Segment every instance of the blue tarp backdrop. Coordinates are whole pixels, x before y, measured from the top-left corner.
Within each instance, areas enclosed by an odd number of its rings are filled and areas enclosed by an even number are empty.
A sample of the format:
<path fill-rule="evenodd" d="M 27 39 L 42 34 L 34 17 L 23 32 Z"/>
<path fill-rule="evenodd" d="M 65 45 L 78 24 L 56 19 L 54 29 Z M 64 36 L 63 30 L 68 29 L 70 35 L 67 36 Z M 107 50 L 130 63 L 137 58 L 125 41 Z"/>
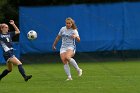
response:
<path fill-rule="evenodd" d="M 33 7 L 20 7 L 19 11 L 20 23 L 20 28 L 21 32 L 20 39 L 20 49 L 22 54 L 33 52 L 38 53 L 52 52 L 52 46 L 53 42 L 59 31 L 62 26 L 65 26 L 65 19 L 68 17 L 72 17 L 75 21 L 77 25 L 79 33 L 81 38 L 81 42 L 77 45 L 77 51 L 82 52 L 96 51 L 113 50 L 119 50 L 140 49 L 140 25 L 140 4 L 138 1 L 137 3 L 123 2 L 124 3 L 120 3 L 98 4 L 87 4 L 77 5 L 59 6 L 55 6 Z M 27 38 L 27 32 L 30 30 L 34 30 L 38 33 L 38 37 L 36 40 L 30 41 Z M 60 45 L 60 41 L 57 47 L 57 51 L 59 51 Z"/>
<path fill-rule="evenodd" d="M 21 32 L 20 39 L 21 53 L 35 52 L 37 53 L 52 52 L 52 50 L 51 46 L 61 27 L 65 25 L 65 18 L 70 17 L 72 17 L 76 22 L 81 39 L 81 41 L 77 46 L 77 51 L 82 52 L 94 51 L 115 50 L 140 49 L 140 42 L 139 44 L 140 39 L 139 34 L 140 36 L 140 17 L 139 19 L 140 13 L 140 3 L 131 3 L 123 2 L 125 3 L 104 4 L 99 4 L 95 5 L 91 4 L 76 5 L 62 6 L 58 6 L 36 7 L 20 7 L 20 28 Z M 27 39 L 27 35 L 26 35 L 29 30 L 34 30 L 38 33 L 38 37 L 35 41 L 30 41 Z M 57 51 L 59 51 L 60 46 L 60 42 L 59 42 Z"/>

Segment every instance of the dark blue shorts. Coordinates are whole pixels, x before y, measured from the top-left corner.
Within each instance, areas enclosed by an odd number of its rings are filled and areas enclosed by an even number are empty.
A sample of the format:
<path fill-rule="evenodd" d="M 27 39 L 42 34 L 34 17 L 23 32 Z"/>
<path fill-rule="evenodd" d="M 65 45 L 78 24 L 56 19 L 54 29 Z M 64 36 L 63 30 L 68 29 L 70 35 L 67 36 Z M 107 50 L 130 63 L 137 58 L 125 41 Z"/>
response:
<path fill-rule="evenodd" d="M 14 57 L 14 55 L 13 50 L 8 50 L 10 51 L 4 52 L 3 56 L 4 56 L 5 61 L 8 61 L 8 59 Z"/>

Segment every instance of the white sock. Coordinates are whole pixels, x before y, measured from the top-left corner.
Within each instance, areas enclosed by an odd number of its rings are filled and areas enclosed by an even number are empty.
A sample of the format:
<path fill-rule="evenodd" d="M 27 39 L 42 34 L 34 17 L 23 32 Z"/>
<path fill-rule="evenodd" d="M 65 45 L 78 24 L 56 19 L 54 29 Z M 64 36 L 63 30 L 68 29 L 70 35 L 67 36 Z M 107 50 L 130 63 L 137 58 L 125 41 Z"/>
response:
<path fill-rule="evenodd" d="M 68 64 L 65 64 L 64 67 L 64 69 L 68 77 L 71 78 L 70 68 Z"/>
<path fill-rule="evenodd" d="M 69 63 L 70 61 L 70 65 L 71 63 L 77 71 L 80 69 L 78 65 L 74 59 L 72 58 L 70 58 Z"/>

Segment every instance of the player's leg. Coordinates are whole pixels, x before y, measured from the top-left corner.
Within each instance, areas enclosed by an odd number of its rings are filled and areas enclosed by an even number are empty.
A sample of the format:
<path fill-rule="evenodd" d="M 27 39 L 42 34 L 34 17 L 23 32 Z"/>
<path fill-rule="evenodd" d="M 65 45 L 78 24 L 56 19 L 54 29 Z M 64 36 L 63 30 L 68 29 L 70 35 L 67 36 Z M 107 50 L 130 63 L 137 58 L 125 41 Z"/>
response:
<path fill-rule="evenodd" d="M 13 64 L 12 63 L 11 64 L 9 60 L 11 56 L 11 54 L 8 50 L 8 52 L 4 52 L 3 56 L 6 62 L 7 67 L 8 68 L 4 70 L 0 75 L 0 80 L 4 77 L 10 72 L 12 71 Z"/>
<path fill-rule="evenodd" d="M 27 76 L 25 73 L 24 69 L 21 62 L 14 56 L 10 58 L 9 61 L 18 66 L 19 71 L 20 73 L 23 77 L 25 81 L 29 81 L 27 80 L 29 79 L 33 76 L 31 75 Z"/>
<path fill-rule="evenodd" d="M 2 73 L 1 75 L 0 73 L 0 80 L 4 77 L 10 72 L 12 71 L 13 64 L 11 62 L 7 62 L 7 69 L 5 69 Z"/>
<path fill-rule="evenodd" d="M 76 61 L 72 58 L 74 55 L 74 51 L 72 49 L 68 49 L 66 53 L 67 53 L 67 57 L 66 58 L 70 63 L 70 65 L 71 63 L 78 72 L 78 76 L 81 76 L 82 74 L 82 69 L 80 69 Z"/>
<path fill-rule="evenodd" d="M 70 72 L 70 68 L 67 60 L 66 59 L 66 52 L 61 53 L 63 52 L 61 50 L 60 55 L 61 59 L 64 65 L 64 69 L 68 77 L 67 80 L 72 80 L 71 73 Z"/>

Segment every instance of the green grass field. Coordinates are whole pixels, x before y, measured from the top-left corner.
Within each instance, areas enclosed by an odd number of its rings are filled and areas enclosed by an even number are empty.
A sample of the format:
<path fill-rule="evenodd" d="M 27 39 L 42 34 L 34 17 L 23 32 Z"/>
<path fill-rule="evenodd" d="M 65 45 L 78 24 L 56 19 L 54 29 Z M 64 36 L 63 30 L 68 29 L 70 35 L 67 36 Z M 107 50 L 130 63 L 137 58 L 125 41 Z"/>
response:
<path fill-rule="evenodd" d="M 136 61 L 127 61 L 123 62 L 85 62 L 79 63 L 79 65 L 83 70 L 83 76 L 78 78 L 77 73 L 73 67 L 71 65 L 71 72 L 73 77 L 73 81 L 65 81 L 66 77 L 65 73 L 64 72 L 62 63 L 56 63 L 36 64 L 24 64 L 24 67 L 27 73 L 28 74 L 32 74 L 33 78 L 27 82 L 24 82 L 23 79 L 19 73 L 16 66 L 14 66 L 13 72 L 0 81 L 0 93 L 140 93 L 140 62 Z M 0 68 L 0 72 L 4 69 L 5 69 L 6 66 L 1 65 Z"/>

